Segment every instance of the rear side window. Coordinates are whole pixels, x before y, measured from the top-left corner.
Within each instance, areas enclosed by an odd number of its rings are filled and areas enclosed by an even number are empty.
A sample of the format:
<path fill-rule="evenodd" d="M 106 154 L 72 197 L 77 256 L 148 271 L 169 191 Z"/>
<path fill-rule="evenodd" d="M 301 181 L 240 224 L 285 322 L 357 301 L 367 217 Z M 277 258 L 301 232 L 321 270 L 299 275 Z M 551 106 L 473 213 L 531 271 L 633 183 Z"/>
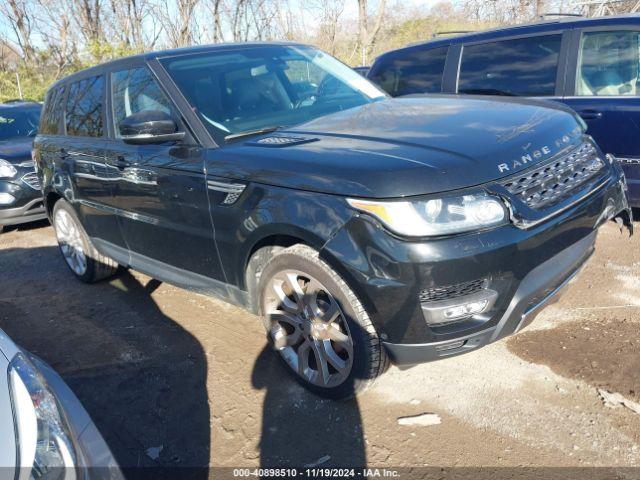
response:
<path fill-rule="evenodd" d="M 576 96 L 633 96 L 638 95 L 640 33 L 631 31 L 611 31 L 609 32 L 588 32 L 583 34 L 581 39 L 576 80 Z"/>
<path fill-rule="evenodd" d="M 64 94 L 65 89 L 63 87 L 48 91 L 45 101 L 45 106 L 41 117 L 40 126 L 40 133 L 47 135 L 56 135 L 63 134 L 62 123 L 63 114 L 64 110 L 63 106 Z"/>
<path fill-rule="evenodd" d="M 554 95 L 561 40 L 561 35 L 549 35 L 523 38 L 464 46 L 460 69 L 458 88 L 458 93 L 477 94 L 532 96 L 547 96 Z"/>
<path fill-rule="evenodd" d="M 97 76 L 81 80 L 70 85 L 66 108 L 66 127 L 68 135 L 77 136 L 102 137 L 103 133 L 104 76 Z"/>
<path fill-rule="evenodd" d="M 376 83 L 383 89 L 392 96 L 405 95 L 419 93 L 441 93 L 442 80 L 448 47 L 441 47 L 425 50 L 416 50 L 386 59 L 382 59 L 373 72 L 369 75 L 369 79 Z"/>

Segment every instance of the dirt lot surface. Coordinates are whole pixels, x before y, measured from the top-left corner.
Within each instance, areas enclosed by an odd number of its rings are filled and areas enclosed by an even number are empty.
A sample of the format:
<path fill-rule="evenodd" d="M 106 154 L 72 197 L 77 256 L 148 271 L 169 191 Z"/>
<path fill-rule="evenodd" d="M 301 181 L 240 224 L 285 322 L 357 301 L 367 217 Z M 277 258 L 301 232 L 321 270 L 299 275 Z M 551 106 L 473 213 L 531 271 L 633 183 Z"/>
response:
<path fill-rule="evenodd" d="M 12 229 L 0 236 L 0 326 L 18 343 L 50 363 L 71 386 L 96 423 L 122 466 L 203 466 L 340 465 L 402 466 L 546 466 L 638 466 L 640 462 L 640 415 L 632 410 L 640 396 L 640 234 L 630 239 L 611 223 L 601 230 L 596 253 L 578 277 L 565 290 L 561 300 L 545 309 L 531 326 L 514 337 L 466 355 L 401 371 L 393 367 L 375 386 L 356 401 L 338 403 L 317 399 L 292 381 L 273 352 L 266 348 L 263 330 L 257 318 L 231 305 L 160 283 L 136 272 L 128 272 L 111 281 L 89 286 L 75 281 L 59 254 L 52 229 L 45 225 Z M 428 413 L 431 425 L 399 425 L 398 417 Z M 599 389 L 621 394 L 627 406 L 603 403 Z"/>

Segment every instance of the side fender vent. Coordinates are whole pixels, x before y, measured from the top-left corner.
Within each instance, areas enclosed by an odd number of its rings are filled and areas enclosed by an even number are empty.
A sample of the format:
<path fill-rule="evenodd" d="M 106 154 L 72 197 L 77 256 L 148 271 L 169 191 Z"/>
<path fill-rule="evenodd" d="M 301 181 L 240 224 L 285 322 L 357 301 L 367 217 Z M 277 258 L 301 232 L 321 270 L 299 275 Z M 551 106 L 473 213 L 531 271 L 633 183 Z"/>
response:
<path fill-rule="evenodd" d="M 209 190 L 225 193 L 226 194 L 221 204 L 226 205 L 231 205 L 235 203 L 242 194 L 246 187 L 246 185 L 244 184 L 221 182 L 212 180 L 207 180 L 207 186 Z"/>

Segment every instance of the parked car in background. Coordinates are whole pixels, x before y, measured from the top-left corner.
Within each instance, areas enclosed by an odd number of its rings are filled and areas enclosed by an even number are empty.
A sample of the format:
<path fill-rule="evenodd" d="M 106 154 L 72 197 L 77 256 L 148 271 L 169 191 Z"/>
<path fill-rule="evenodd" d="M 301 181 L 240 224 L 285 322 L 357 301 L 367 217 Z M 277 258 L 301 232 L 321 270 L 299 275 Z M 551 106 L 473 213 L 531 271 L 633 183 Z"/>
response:
<path fill-rule="evenodd" d="M 0 477 L 10 479 L 49 479 L 68 480 L 98 478 L 121 479 L 122 475 L 107 445 L 79 401 L 59 376 L 46 363 L 20 348 L 0 329 L 0 409 Z"/>
<path fill-rule="evenodd" d="M 352 68 L 358 73 L 364 77 L 366 77 L 370 69 L 370 67 L 368 66 L 358 66 Z"/>
<path fill-rule="evenodd" d="M 414 364 L 468 352 L 522 329 L 591 256 L 598 226 L 615 216 L 628 225 L 631 219 L 622 172 L 585 133 L 575 113 L 564 106 L 531 100 L 445 97 L 392 99 L 344 64 L 315 48 L 294 44 L 241 44 L 198 47 L 138 55 L 81 71 L 52 85 L 46 97 L 41 131 L 33 145 L 45 201 L 65 262 L 81 281 L 94 282 L 118 273 L 118 265 L 134 268 L 160 280 L 226 299 L 263 316 L 267 337 L 297 380 L 315 393 L 341 399 L 365 388 L 385 370 L 388 358 L 398 364 Z M 243 335 L 242 325 L 229 325 Z"/>
<path fill-rule="evenodd" d="M 589 127 L 587 131 L 606 153 L 613 154 L 622 165 L 630 188 L 630 203 L 640 208 L 640 16 L 636 15 L 593 18 L 566 18 L 515 26 L 439 39 L 388 52 L 378 57 L 367 76 L 391 95 L 398 96 L 421 93 L 449 93 L 535 97 L 562 102 L 577 111 Z"/>
<path fill-rule="evenodd" d="M 0 105 L 0 234 L 4 226 L 25 223 L 46 218 L 39 181 L 35 171 L 31 155 L 33 139 L 37 133 L 41 110 L 41 105 L 37 103 L 16 100 Z"/>

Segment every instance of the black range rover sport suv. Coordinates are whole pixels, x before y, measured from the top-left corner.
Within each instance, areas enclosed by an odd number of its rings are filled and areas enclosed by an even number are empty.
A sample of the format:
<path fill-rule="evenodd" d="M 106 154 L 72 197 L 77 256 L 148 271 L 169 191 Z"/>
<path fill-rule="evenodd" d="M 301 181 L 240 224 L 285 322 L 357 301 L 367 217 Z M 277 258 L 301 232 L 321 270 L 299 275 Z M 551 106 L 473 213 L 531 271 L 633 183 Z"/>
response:
<path fill-rule="evenodd" d="M 47 93 L 41 131 L 33 146 L 46 204 L 66 263 L 81 281 L 94 282 L 116 274 L 119 266 L 133 268 L 163 281 L 226 299 L 262 316 L 269 341 L 299 381 L 318 394 L 339 399 L 365 388 L 391 361 L 405 366 L 468 352 L 522 329 L 548 300 L 578 271 L 592 253 L 598 227 L 613 218 L 631 227 L 625 180 L 619 166 L 603 155 L 572 110 L 538 101 L 483 97 L 438 96 L 391 99 L 351 69 L 313 47 L 294 44 L 243 44 L 198 47 L 133 56 L 79 72 L 54 84 Z"/>

